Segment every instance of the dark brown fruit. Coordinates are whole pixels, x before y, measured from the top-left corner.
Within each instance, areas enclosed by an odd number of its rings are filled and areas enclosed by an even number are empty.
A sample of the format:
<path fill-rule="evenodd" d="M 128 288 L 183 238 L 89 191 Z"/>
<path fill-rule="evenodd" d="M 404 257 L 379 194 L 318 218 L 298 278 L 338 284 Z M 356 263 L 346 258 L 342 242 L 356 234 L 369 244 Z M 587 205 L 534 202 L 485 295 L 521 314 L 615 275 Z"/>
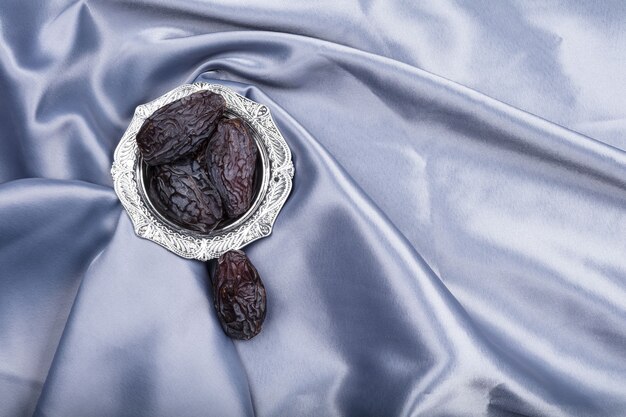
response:
<path fill-rule="evenodd" d="M 225 109 L 225 100 L 221 95 L 207 91 L 201 91 L 182 98 L 166 105 L 158 110 L 145 120 L 136 137 L 138 147 L 147 165 L 158 165 L 172 162 L 198 150 L 204 141 L 208 139 L 214 130 Z"/>
<path fill-rule="evenodd" d="M 238 118 L 221 120 L 207 147 L 206 159 L 210 179 L 216 187 L 222 199 L 224 209 L 228 218 L 235 218 L 246 212 L 250 208 L 254 192 L 254 177 L 257 154 L 257 150 L 254 140 L 244 122 Z"/>
<path fill-rule="evenodd" d="M 226 253 L 219 257 L 213 280 L 214 302 L 218 317 L 225 332 L 230 338 L 246 340 L 252 338 L 260 332 L 266 313 L 266 294 L 265 289 L 257 271 L 243 251 L 233 250 Z"/>
<path fill-rule="evenodd" d="M 203 233 L 207 233 L 214 229 L 224 216 L 220 196 L 209 180 L 205 170 L 203 161 L 196 157 L 192 157 L 173 164 L 165 164 L 151 168 L 150 185 L 148 189 L 148 195 L 150 199 L 161 213 L 174 222 L 188 229 Z"/>

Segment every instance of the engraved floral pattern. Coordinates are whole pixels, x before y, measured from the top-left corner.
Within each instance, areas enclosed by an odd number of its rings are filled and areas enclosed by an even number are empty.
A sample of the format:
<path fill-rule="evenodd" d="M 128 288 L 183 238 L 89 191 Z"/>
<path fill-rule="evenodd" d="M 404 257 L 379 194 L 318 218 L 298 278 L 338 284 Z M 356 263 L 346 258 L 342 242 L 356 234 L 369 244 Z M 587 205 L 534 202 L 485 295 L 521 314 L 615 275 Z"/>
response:
<path fill-rule="evenodd" d="M 213 259 L 230 250 L 240 249 L 251 242 L 270 234 L 275 220 L 291 191 L 294 172 L 290 149 L 274 123 L 267 107 L 243 97 L 230 89 L 220 85 L 204 83 L 195 83 L 181 86 L 148 103 L 138 106 L 132 119 L 115 152 L 113 165 L 111 171 L 113 177 L 115 190 L 122 204 L 128 213 L 138 236 L 154 241 L 182 257 L 203 260 Z M 142 198 L 137 170 L 139 159 L 136 136 L 144 121 L 158 109 L 174 101 L 203 90 L 219 93 L 226 100 L 226 109 L 246 121 L 261 138 L 269 159 L 269 165 L 264 170 L 262 183 L 265 188 L 262 200 L 250 217 L 234 229 L 206 237 L 194 236 L 172 228 L 153 215 Z"/>

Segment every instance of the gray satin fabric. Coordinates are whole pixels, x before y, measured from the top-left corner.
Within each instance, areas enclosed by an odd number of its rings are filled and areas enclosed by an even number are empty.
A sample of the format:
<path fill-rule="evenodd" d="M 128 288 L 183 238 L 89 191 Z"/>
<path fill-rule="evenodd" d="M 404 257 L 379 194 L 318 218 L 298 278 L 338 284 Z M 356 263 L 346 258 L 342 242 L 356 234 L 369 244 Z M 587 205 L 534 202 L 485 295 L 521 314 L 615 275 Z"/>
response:
<path fill-rule="evenodd" d="M 399 1 L 118 1 L 36 2 L 13 0 L 0 4 L 0 416 L 516 416 L 626 416 L 626 60 L 626 8 L 623 2 Z M 270 236 L 245 248 L 264 280 L 268 293 L 268 315 L 262 334 L 248 342 L 234 342 L 223 335 L 212 309 L 205 264 L 180 258 L 136 236 L 111 187 L 112 154 L 136 107 L 180 84 L 194 81 L 220 82 L 268 106 L 293 151 L 296 170 L 294 189 Z"/>

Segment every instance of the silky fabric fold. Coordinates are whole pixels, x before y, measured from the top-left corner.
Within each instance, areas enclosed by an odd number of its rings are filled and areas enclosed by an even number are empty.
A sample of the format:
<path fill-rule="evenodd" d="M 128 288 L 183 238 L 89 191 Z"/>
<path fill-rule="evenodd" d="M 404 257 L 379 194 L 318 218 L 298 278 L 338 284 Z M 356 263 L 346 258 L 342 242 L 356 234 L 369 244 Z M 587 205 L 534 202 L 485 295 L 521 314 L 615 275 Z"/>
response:
<path fill-rule="evenodd" d="M 626 86 L 622 81 L 626 68 L 626 6 L 617 0 L 591 6 L 576 0 L 542 4 L 508 1 L 468 2 L 328 1 L 79 1 L 23 2 L 10 0 L 0 7 L 0 416 L 490 416 L 625 416 L 626 412 Z M 178 257 L 155 243 L 137 237 L 112 188 L 110 172 L 114 150 L 136 107 L 185 82 L 217 82 L 267 106 L 294 154 L 294 187 L 269 236 L 244 248 L 262 277 L 269 297 L 264 331 L 250 341 L 232 341 L 224 335 L 214 314 L 206 264 Z"/>

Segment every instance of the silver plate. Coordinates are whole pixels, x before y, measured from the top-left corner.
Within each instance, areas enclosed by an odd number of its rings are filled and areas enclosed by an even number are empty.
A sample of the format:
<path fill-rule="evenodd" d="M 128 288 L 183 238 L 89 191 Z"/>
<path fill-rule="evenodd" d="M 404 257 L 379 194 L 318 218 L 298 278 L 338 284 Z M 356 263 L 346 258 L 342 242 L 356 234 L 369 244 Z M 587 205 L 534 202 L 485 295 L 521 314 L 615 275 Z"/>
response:
<path fill-rule="evenodd" d="M 246 98 L 226 87 L 217 84 L 195 83 L 180 86 L 153 101 L 137 107 L 129 126 L 116 149 L 111 173 L 113 177 L 115 191 L 130 217 L 137 235 L 155 242 L 183 257 L 206 261 L 215 258 L 230 250 L 239 249 L 256 240 L 271 234 L 273 225 L 291 190 L 294 171 L 290 149 L 275 124 L 267 107 Z M 260 156 L 257 168 L 257 187 L 255 199 L 250 210 L 233 223 L 227 224 L 208 234 L 200 234 L 183 228 L 169 221 L 156 210 L 147 197 L 145 190 L 145 165 L 141 159 L 136 142 L 136 136 L 144 121 L 158 109 L 169 103 L 201 90 L 208 90 L 222 95 L 226 101 L 227 115 L 241 117 L 251 128 Z"/>

